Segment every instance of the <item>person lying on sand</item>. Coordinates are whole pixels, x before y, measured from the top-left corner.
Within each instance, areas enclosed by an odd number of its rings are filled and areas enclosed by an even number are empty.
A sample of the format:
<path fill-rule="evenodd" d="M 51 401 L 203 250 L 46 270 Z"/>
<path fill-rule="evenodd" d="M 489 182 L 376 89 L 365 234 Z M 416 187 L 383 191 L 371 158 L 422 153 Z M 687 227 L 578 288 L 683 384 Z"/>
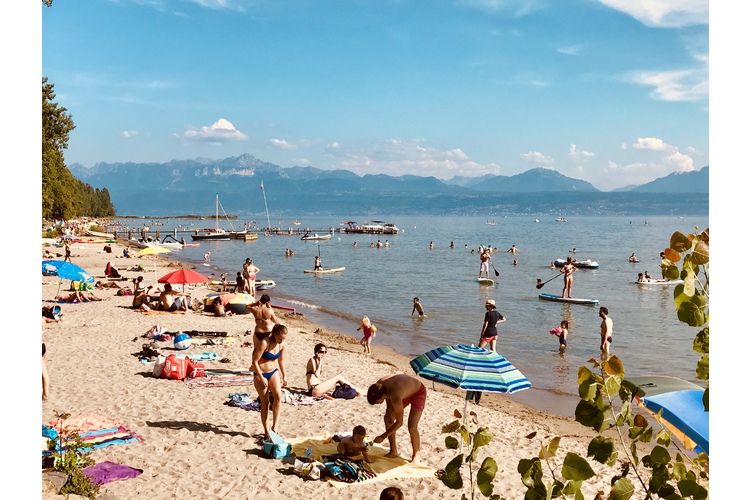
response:
<path fill-rule="evenodd" d="M 70 294 L 66 296 L 61 295 L 56 297 L 57 302 L 62 302 L 73 303 L 80 302 L 100 301 L 105 300 L 95 296 L 91 293 L 83 292 L 79 291 L 75 291 Z"/>

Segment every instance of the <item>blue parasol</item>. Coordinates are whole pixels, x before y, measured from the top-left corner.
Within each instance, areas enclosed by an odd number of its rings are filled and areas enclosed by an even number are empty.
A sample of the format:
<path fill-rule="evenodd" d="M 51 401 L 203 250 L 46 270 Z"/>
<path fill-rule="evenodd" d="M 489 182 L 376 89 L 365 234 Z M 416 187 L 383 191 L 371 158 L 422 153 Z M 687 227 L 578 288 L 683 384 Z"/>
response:
<path fill-rule="evenodd" d="M 42 263 L 42 273 L 46 275 L 57 276 L 63 279 L 68 279 L 74 281 L 80 281 L 89 283 L 93 283 L 94 279 L 90 274 L 80 267 L 67 261 L 51 260 L 44 260 Z"/>
<path fill-rule="evenodd" d="M 709 413 L 705 411 L 703 403 L 704 388 L 679 378 L 660 376 L 651 377 L 632 377 L 624 380 L 623 384 L 630 388 L 634 397 L 641 405 L 654 414 L 661 412 L 663 421 L 672 433 L 674 438 L 679 439 L 687 449 L 693 449 L 697 452 L 703 451 L 709 454 Z"/>
<path fill-rule="evenodd" d="M 527 378 L 505 358 L 497 352 L 469 345 L 460 344 L 440 347 L 432 350 L 413 359 L 410 363 L 416 374 L 421 377 L 453 387 L 467 390 L 463 417 L 465 426 L 466 421 L 468 400 L 475 395 L 479 397 L 481 391 L 504 393 L 511 393 L 530 388 L 531 384 Z M 461 440 L 461 452 L 463 447 L 463 440 Z"/>
<path fill-rule="evenodd" d="M 531 384 L 525 376 L 505 358 L 497 352 L 469 345 L 460 344 L 440 347 L 432 350 L 413 359 L 410 363 L 416 374 L 421 377 L 453 387 L 471 391 L 482 391 L 504 393 L 511 393 L 530 388 Z"/>

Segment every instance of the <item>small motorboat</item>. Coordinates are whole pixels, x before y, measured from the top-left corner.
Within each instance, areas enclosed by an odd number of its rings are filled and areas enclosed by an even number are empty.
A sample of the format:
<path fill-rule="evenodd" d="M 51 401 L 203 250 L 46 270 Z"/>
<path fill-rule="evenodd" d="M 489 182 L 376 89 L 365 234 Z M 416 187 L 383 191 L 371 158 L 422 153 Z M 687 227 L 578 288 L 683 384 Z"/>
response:
<path fill-rule="evenodd" d="M 330 240 L 331 236 L 331 234 L 319 235 L 316 233 L 312 234 L 306 234 L 301 237 L 301 240 L 306 241 L 311 241 L 315 240 L 319 241 Z"/>
<path fill-rule="evenodd" d="M 589 269 L 598 269 L 599 267 L 598 262 L 588 259 L 583 261 L 573 260 L 572 263 L 576 268 Z M 565 259 L 557 259 L 553 262 L 555 267 L 562 267 L 566 264 L 567 260 Z"/>
<path fill-rule="evenodd" d="M 560 217 L 556 219 L 556 222 L 568 222 L 568 220 L 566 218 Z"/>

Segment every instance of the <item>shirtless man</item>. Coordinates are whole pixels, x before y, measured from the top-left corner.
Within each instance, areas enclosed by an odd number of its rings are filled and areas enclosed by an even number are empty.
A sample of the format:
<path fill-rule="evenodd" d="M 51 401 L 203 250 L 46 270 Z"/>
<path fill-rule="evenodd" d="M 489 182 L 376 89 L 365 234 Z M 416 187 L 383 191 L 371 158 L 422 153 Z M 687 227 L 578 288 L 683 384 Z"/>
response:
<path fill-rule="evenodd" d="M 489 261 L 491 258 L 489 251 L 483 248 L 480 255 L 480 265 L 479 278 L 481 278 L 484 271 L 486 279 L 490 279 L 489 272 Z"/>
<path fill-rule="evenodd" d="M 601 329 L 601 340 L 600 349 L 602 353 L 602 359 L 607 360 L 610 356 L 609 348 L 612 342 L 613 325 L 613 321 L 608 315 L 608 309 L 605 307 L 600 307 L 599 313 L 599 317 L 602 318 Z"/>
<path fill-rule="evenodd" d="M 253 346 L 257 349 L 263 339 L 267 337 L 271 334 L 274 325 L 278 322 L 270 303 L 270 296 L 267 294 L 263 294 L 258 301 L 247 305 L 247 309 L 252 313 L 255 319 L 255 327 L 253 337 Z"/>
<path fill-rule="evenodd" d="M 372 405 L 379 404 L 385 400 L 387 405 L 384 420 L 386 428 L 385 432 L 374 439 L 374 443 L 381 443 L 387 438 L 390 446 L 390 450 L 386 457 L 393 458 L 399 457 L 396 440 L 396 432 L 403 424 L 405 406 L 411 405 L 408 421 L 408 426 L 412 447 L 412 463 L 416 463 L 420 445 L 420 437 L 418 427 L 419 421 L 425 407 L 427 393 L 425 387 L 420 380 L 405 374 L 397 374 L 383 377 L 369 387 L 367 395 L 368 403 Z"/>
<path fill-rule="evenodd" d="M 188 295 L 184 293 L 173 290 L 171 284 L 168 283 L 164 285 L 164 291 L 159 295 L 159 300 L 162 310 L 170 312 L 173 312 L 178 310 L 187 311 Z"/>

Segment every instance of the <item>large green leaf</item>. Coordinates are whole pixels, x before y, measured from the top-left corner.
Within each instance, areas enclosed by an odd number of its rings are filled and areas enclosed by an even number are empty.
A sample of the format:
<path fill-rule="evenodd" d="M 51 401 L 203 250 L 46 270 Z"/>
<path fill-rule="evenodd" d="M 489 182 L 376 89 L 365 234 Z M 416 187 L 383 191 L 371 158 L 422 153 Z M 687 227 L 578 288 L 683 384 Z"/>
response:
<path fill-rule="evenodd" d="M 696 369 L 696 377 L 701 380 L 708 381 L 709 379 L 709 353 L 705 353 L 701 358 L 697 364 Z"/>
<path fill-rule="evenodd" d="M 477 473 L 477 485 L 480 491 L 484 496 L 489 497 L 492 493 L 493 487 L 492 483 L 497 473 L 497 464 L 492 457 L 486 457 Z"/>
<path fill-rule="evenodd" d="M 704 500 L 708 498 L 708 491 L 700 485 L 694 481 L 688 480 L 683 480 L 678 482 L 678 487 L 683 497 L 690 497 L 694 500 Z"/>
<path fill-rule="evenodd" d="M 702 241 L 699 241 L 695 246 L 690 258 L 692 262 L 697 265 L 706 265 L 709 261 L 709 245 Z"/>
<path fill-rule="evenodd" d="M 463 462 L 463 454 L 460 454 L 448 463 L 445 468 L 445 473 L 439 479 L 448 487 L 452 489 L 461 489 L 463 486 L 463 481 L 461 475 L 460 468 Z"/>
<path fill-rule="evenodd" d="M 592 401 L 595 397 L 597 393 L 599 385 L 588 378 L 579 384 L 579 397 L 584 400 L 588 401 Z"/>
<path fill-rule="evenodd" d="M 626 477 L 621 477 L 615 481 L 612 487 L 609 498 L 611 500 L 628 500 L 633 496 L 634 492 L 634 486 L 632 482 Z"/>
<path fill-rule="evenodd" d="M 442 433 L 453 433 L 458 432 L 461 426 L 461 422 L 458 420 L 456 420 L 452 422 L 443 426 L 441 432 Z"/>
<path fill-rule="evenodd" d="M 680 279 L 680 272 L 676 265 L 671 265 L 669 266 L 661 266 L 662 275 L 667 279 L 672 280 Z"/>
<path fill-rule="evenodd" d="M 447 436 L 445 439 L 445 444 L 447 449 L 458 449 L 459 445 L 459 442 L 457 438 L 453 436 Z"/>
<path fill-rule="evenodd" d="M 493 437 L 492 432 L 491 434 L 490 430 L 486 427 L 479 428 L 474 436 L 474 447 L 477 448 L 486 445 L 490 443 Z"/>
<path fill-rule="evenodd" d="M 521 459 L 518 464 L 517 470 L 521 475 L 521 479 L 524 485 L 525 485 L 529 488 L 533 488 L 537 485 L 541 484 L 543 473 L 541 461 L 536 457 L 532 459 Z"/>
<path fill-rule="evenodd" d="M 595 475 L 593 470 L 586 459 L 574 453 L 568 452 L 564 460 L 561 472 L 562 476 L 567 480 L 584 481 L 589 479 Z"/>
<path fill-rule="evenodd" d="M 696 336 L 693 341 L 693 350 L 699 353 L 704 354 L 709 352 L 709 327 L 704 327 Z"/>
<path fill-rule="evenodd" d="M 682 253 L 685 252 L 692 247 L 692 243 L 690 241 L 683 233 L 677 231 L 672 234 L 670 241 L 670 249 L 671 249 L 678 253 Z M 672 259 L 668 256 L 673 262 L 677 261 Z"/>
<path fill-rule="evenodd" d="M 649 455 L 654 466 L 665 465 L 671 462 L 671 456 L 666 448 L 659 446 L 655 446 Z"/>
<path fill-rule="evenodd" d="M 679 320 L 691 326 L 696 327 L 704 325 L 706 322 L 706 316 L 703 310 L 691 302 L 683 302 L 679 307 L 677 314 Z"/>
<path fill-rule="evenodd" d="M 589 444 L 587 452 L 587 455 L 591 457 L 598 462 L 604 464 L 611 466 L 615 464 L 617 459 L 618 453 L 617 447 L 613 439 L 600 436 L 595 436 Z"/>

